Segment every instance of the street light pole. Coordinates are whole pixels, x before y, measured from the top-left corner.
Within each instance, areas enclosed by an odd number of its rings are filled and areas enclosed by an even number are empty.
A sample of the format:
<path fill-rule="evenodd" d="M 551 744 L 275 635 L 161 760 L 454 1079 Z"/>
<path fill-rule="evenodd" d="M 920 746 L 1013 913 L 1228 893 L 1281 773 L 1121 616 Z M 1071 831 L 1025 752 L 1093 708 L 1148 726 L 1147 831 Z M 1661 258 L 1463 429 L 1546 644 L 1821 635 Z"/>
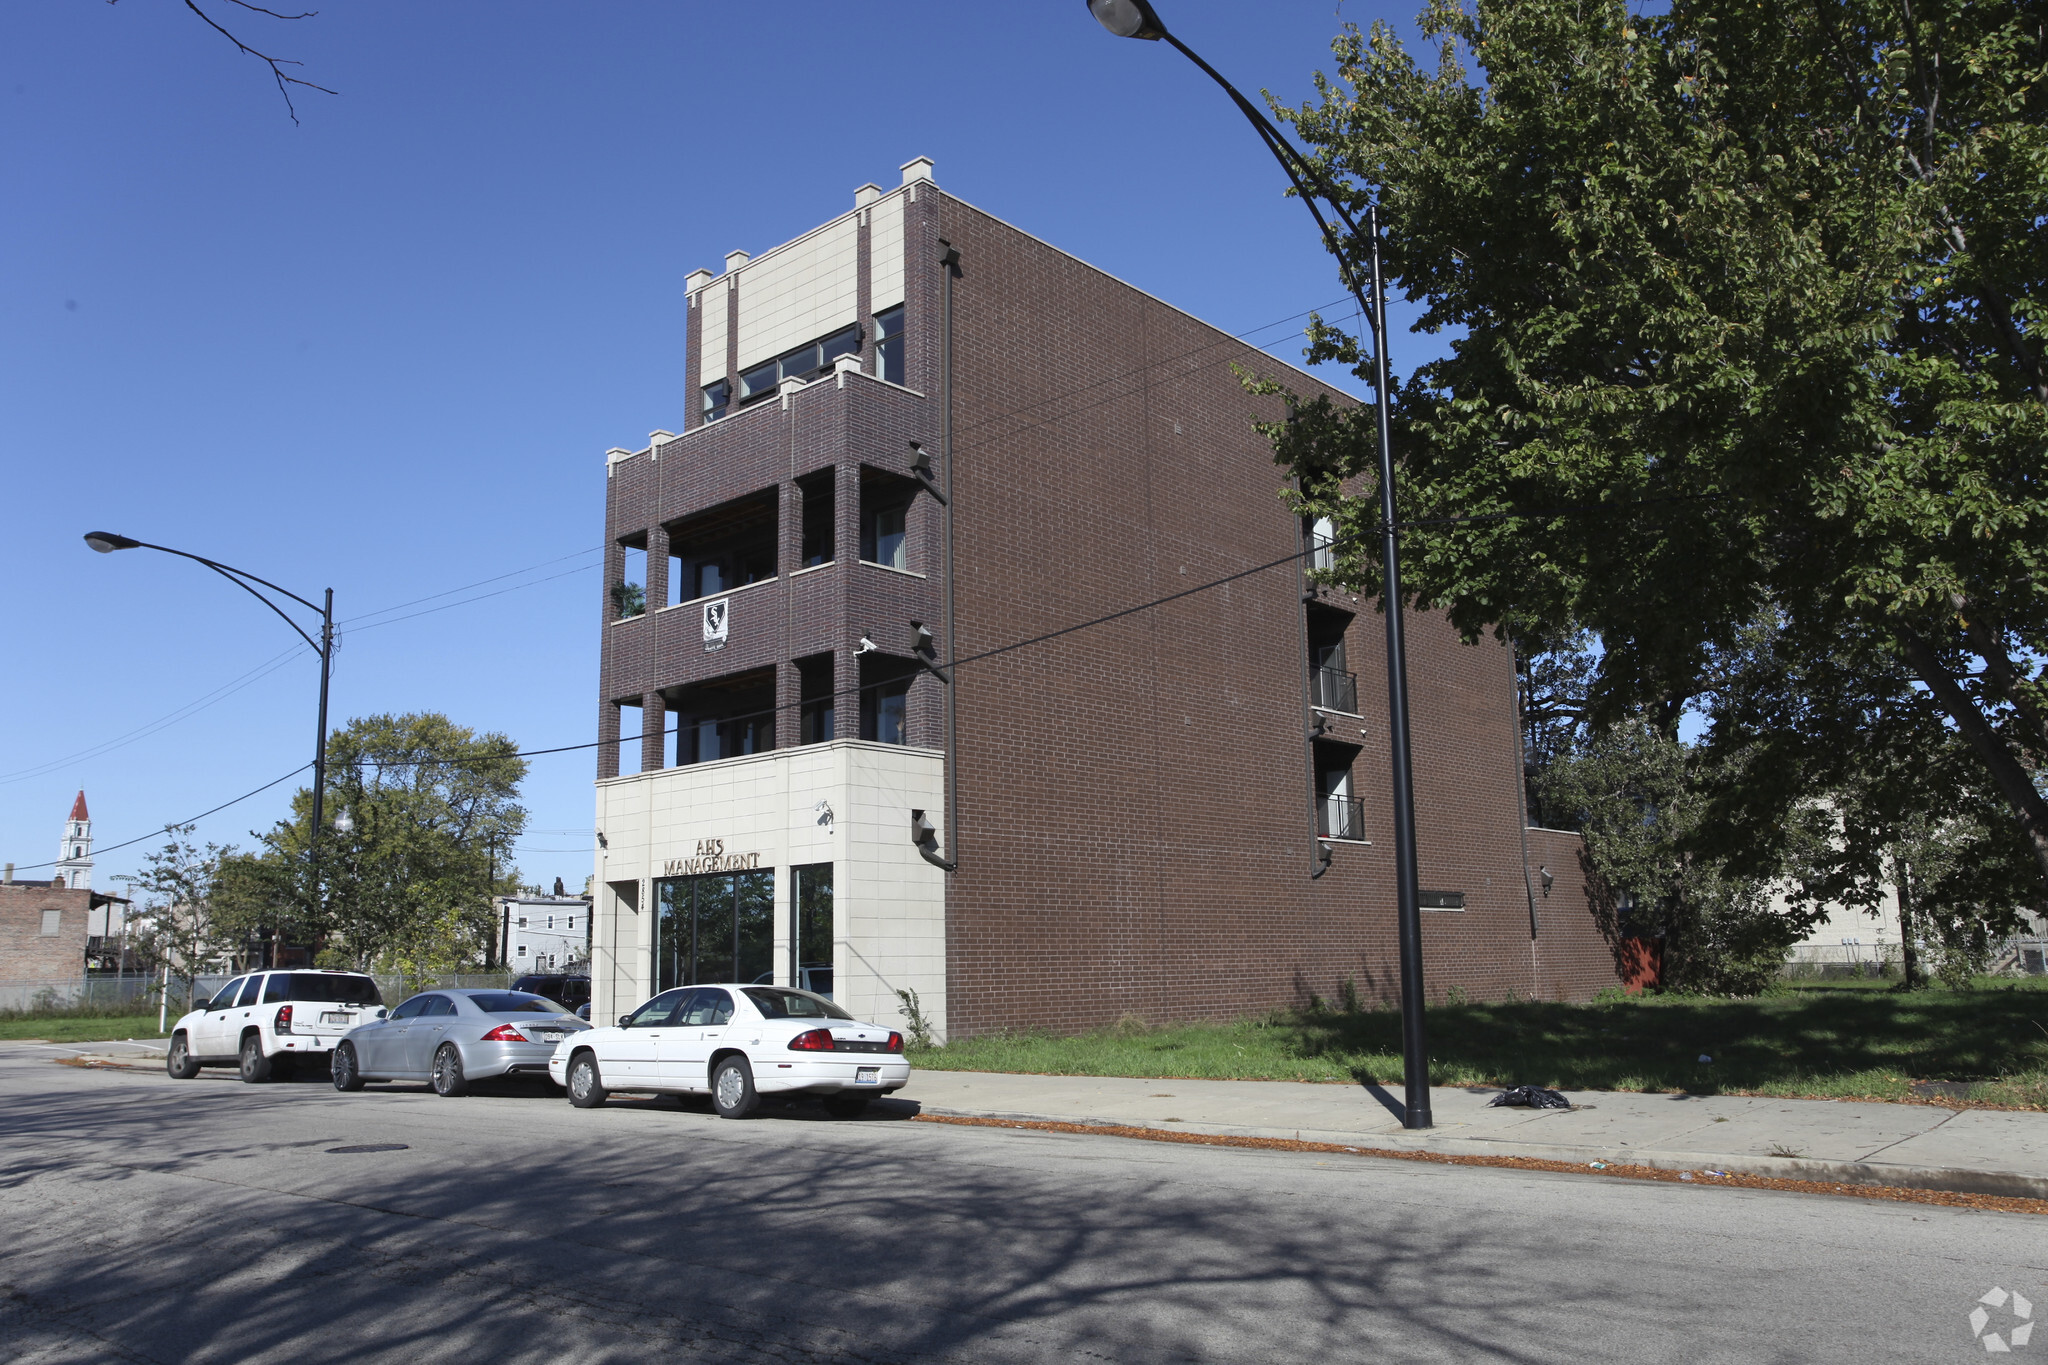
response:
<path fill-rule="evenodd" d="M 327 765 L 328 711 L 333 641 L 332 588 L 326 589 L 321 606 L 267 580 L 200 555 L 97 530 L 84 536 L 85 543 L 96 552 L 105 553 L 141 547 L 193 560 L 215 571 L 256 597 L 314 649 L 320 660 L 320 681 L 308 856 L 316 905 L 322 900 L 319 863 L 319 851 L 324 815 L 324 793 Z M 317 641 L 291 616 L 252 584 L 261 585 L 319 614 L 322 623 Z M 277 965 L 278 931 L 273 930 L 272 966 Z"/>
<path fill-rule="evenodd" d="M 1378 430 L 1384 609 L 1386 620 L 1390 757 L 1392 784 L 1405 1093 L 1403 1125 L 1410 1130 L 1433 1127 L 1423 1000 L 1423 980 L 1402 599 L 1391 432 L 1388 344 L 1376 205 L 1368 209 L 1367 229 L 1362 232 L 1340 196 L 1261 112 L 1208 63 L 1167 29 L 1148 0 L 1087 0 L 1091 14 L 1112 34 L 1126 38 L 1167 42 L 1217 83 L 1247 118 L 1282 167 L 1337 258 L 1346 286 L 1362 309 L 1373 335 Z M 1348 231 L 1352 242 L 1370 242 L 1370 295 L 1318 205 L 1321 198 Z"/>

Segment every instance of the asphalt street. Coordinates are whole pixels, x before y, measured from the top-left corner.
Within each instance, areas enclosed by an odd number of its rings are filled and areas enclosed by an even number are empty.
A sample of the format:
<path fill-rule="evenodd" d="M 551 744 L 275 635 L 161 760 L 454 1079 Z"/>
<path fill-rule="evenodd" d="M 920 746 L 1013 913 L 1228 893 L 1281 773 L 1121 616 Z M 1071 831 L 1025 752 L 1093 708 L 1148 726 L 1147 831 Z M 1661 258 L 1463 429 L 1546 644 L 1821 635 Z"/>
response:
<path fill-rule="evenodd" d="M 731 1123 L 700 1107 L 629 1100 L 589 1113 L 530 1089 L 445 1100 L 410 1086 L 343 1095 L 316 1081 L 250 1087 L 219 1071 L 182 1084 L 155 1072 L 56 1066 L 51 1050 L 0 1044 L 0 1356 L 11 1361 L 1111 1361 L 1940 1361 L 1984 1358 L 1969 1315 L 1991 1287 L 2019 1291 L 2048 1318 L 2048 1222 L 2032 1217 L 1860 1200 L 913 1122 L 891 1116 L 838 1122 L 809 1107 Z M 2010 1300 L 1986 1330 L 2011 1330 Z M 2013 1352 L 2048 1354 L 2048 1333 Z"/>

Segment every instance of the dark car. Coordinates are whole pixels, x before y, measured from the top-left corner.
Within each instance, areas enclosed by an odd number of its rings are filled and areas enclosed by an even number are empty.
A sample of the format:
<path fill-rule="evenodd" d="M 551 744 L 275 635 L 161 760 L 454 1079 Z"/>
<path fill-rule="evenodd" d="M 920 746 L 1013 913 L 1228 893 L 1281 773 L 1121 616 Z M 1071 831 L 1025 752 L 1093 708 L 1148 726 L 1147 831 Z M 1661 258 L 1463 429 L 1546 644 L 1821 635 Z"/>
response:
<path fill-rule="evenodd" d="M 512 984 L 511 990 L 543 996 L 569 1007 L 572 1012 L 578 1012 L 591 1001 L 591 981 L 587 975 L 569 974 L 532 974 L 521 977 Z"/>

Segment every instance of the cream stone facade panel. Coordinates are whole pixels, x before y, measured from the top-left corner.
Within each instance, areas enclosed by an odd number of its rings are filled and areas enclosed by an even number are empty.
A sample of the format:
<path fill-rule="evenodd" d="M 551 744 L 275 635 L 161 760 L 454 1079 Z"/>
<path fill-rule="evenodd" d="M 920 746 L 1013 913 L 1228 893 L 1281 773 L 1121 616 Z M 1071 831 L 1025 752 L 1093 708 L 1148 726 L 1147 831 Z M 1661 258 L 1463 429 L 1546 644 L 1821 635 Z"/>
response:
<path fill-rule="evenodd" d="M 719 278 L 696 295 L 696 305 L 702 312 L 702 329 L 700 362 L 702 383 L 707 385 L 727 375 L 727 326 L 728 318 L 727 297 L 732 281 Z"/>
<path fill-rule="evenodd" d="M 750 263 L 739 272 L 739 362 L 743 370 L 858 321 L 858 225 L 854 215 L 849 214 Z"/>
<path fill-rule="evenodd" d="M 603 780 L 597 785 L 596 826 L 604 835 L 596 869 L 600 886 L 593 946 L 593 1019 L 607 1022 L 655 993 L 656 882 L 716 839 L 720 855 L 774 873 L 774 980 L 789 982 L 793 867 L 830 862 L 834 868 L 834 997 L 859 1017 L 898 1028 L 904 1023 L 897 990 L 912 989 L 942 1038 L 945 1014 L 944 874 L 922 860 L 908 836 L 911 809 L 937 810 L 943 803 L 943 755 L 937 751 L 858 741 L 837 741 Z"/>
<path fill-rule="evenodd" d="M 870 270 L 871 309 L 877 314 L 903 302 L 905 297 L 904 256 L 904 210 L 909 191 L 904 189 L 885 196 L 874 205 L 871 211 Z"/>

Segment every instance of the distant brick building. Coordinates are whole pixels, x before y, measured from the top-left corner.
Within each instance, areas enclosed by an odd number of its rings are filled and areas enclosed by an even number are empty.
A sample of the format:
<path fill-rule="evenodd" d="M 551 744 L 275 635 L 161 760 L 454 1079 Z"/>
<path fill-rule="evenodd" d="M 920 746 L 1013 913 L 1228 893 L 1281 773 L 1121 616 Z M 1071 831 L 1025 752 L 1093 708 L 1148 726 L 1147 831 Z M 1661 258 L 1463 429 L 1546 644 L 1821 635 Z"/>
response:
<path fill-rule="evenodd" d="M 0 983 L 64 983 L 81 981 L 87 974 L 89 953 L 98 948 L 108 923 L 117 921 L 108 908 L 129 905 L 128 899 L 91 891 L 92 827 L 84 792 L 78 792 L 67 818 L 52 877 L 44 880 L 16 880 L 11 861 L 0 872 Z"/>
<path fill-rule="evenodd" d="M 1396 946 L 1381 622 L 1372 603 L 1307 581 L 1318 535 L 1283 506 L 1283 477 L 1250 421 L 1284 414 L 1240 388 L 1233 363 L 1318 393 L 1319 382 L 939 190 L 920 159 L 891 193 L 863 186 L 851 211 L 774 250 L 689 275 L 683 314 L 689 412 L 681 430 L 608 455 L 596 829 L 595 1017 L 605 1018 L 666 986 L 832 966 L 837 996 L 858 1013 L 893 1020 L 908 988 L 942 1033 L 1239 1016 L 1355 986 L 1369 1000 L 1394 994 Z M 1463 645 L 1440 615 L 1413 619 L 1410 661 L 1426 967 L 1433 992 L 1584 998 L 1616 978 L 1580 879 L 1577 836 L 1523 829 L 1512 659 L 1502 644 Z M 961 656 L 950 685 L 930 664 Z"/>
<path fill-rule="evenodd" d="M 0 881 L 0 982 L 74 982 L 85 976 L 89 914 L 106 899 L 89 890 L 55 886 L 49 881 Z"/>

